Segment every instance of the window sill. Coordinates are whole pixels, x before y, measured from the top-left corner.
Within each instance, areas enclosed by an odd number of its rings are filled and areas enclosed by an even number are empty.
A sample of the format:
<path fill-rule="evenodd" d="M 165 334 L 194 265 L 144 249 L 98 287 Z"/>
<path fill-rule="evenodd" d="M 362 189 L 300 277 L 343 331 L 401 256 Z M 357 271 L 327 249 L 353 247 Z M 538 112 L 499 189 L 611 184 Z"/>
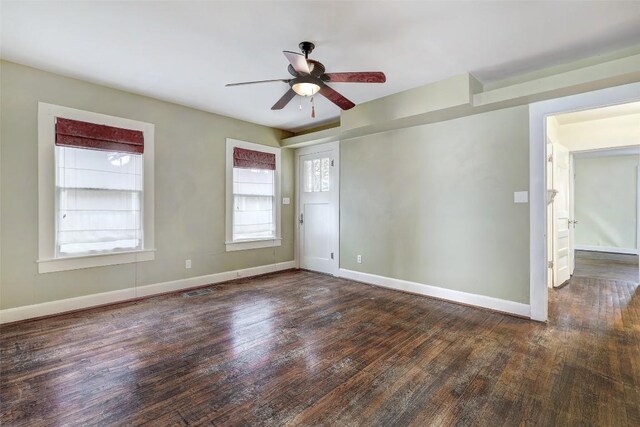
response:
<path fill-rule="evenodd" d="M 50 259 L 38 260 L 38 270 L 39 274 L 46 273 L 63 271 L 105 266 L 132 263 L 137 262 L 150 261 L 155 259 L 155 249 L 146 250 L 90 255 Z"/>
<path fill-rule="evenodd" d="M 226 242 L 226 252 L 254 249 L 272 247 L 276 247 L 281 246 L 282 238 L 272 238 L 266 239 L 244 241 L 230 242 Z"/>

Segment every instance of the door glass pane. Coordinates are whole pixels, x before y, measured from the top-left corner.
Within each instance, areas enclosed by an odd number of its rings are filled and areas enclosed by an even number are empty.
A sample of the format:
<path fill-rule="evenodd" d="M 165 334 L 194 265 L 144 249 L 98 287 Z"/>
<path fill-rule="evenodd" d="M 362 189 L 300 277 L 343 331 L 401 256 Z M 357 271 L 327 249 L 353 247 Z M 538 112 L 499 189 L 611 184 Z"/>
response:
<path fill-rule="evenodd" d="M 321 159 L 305 160 L 303 163 L 303 192 L 321 192 L 330 191 L 330 158 L 326 157 Z"/>
<path fill-rule="evenodd" d="M 312 192 L 313 184 L 312 166 L 312 162 L 310 160 L 306 160 L 303 164 L 304 176 L 304 192 Z"/>
<path fill-rule="evenodd" d="M 313 192 L 319 192 L 321 188 L 320 185 L 321 168 L 320 166 L 321 164 L 320 159 L 314 159 L 313 162 Z"/>
<path fill-rule="evenodd" d="M 330 182 L 329 181 L 330 177 L 329 173 L 330 163 L 330 159 L 328 158 L 322 158 L 321 161 L 321 187 L 320 191 L 329 191 L 330 187 L 329 186 Z"/>

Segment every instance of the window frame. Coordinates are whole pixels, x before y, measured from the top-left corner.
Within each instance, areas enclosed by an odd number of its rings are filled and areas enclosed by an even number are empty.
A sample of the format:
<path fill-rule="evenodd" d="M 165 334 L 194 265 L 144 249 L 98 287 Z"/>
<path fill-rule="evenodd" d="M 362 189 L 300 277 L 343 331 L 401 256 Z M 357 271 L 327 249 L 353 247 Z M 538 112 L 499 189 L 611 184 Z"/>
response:
<path fill-rule="evenodd" d="M 39 203 L 38 212 L 39 238 L 37 263 L 39 273 L 45 273 L 155 260 L 154 207 L 154 136 L 155 128 L 154 124 L 39 102 L 38 107 L 38 195 Z M 55 122 L 57 117 L 143 131 L 145 147 L 143 155 L 143 244 L 142 249 L 129 251 L 116 251 L 105 253 L 70 256 L 58 256 L 56 245 L 56 231 L 57 201 L 55 183 Z"/>
<path fill-rule="evenodd" d="M 227 252 L 281 246 L 281 206 L 280 202 L 281 190 L 281 148 L 265 145 L 229 138 L 226 139 L 225 170 L 225 199 L 226 203 L 225 226 L 225 244 Z M 233 171 L 234 167 L 233 158 L 233 150 L 235 147 L 275 154 L 276 162 L 276 168 L 274 172 L 274 194 L 275 224 L 275 237 L 263 239 L 237 240 L 233 241 L 233 208 L 234 204 L 233 185 Z"/>

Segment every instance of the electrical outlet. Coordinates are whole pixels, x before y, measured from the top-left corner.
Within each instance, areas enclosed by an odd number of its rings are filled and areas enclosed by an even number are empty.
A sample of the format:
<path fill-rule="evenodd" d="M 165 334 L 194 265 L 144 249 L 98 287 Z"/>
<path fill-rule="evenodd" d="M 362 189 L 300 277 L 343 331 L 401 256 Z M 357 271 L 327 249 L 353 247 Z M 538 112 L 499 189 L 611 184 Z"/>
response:
<path fill-rule="evenodd" d="M 357 255 L 357 263 L 360 263 L 358 264 L 362 263 L 362 257 L 361 255 Z"/>
<path fill-rule="evenodd" d="M 189 259 L 187 260 L 185 260 L 185 267 L 186 269 L 190 269 L 192 266 L 191 260 Z"/>

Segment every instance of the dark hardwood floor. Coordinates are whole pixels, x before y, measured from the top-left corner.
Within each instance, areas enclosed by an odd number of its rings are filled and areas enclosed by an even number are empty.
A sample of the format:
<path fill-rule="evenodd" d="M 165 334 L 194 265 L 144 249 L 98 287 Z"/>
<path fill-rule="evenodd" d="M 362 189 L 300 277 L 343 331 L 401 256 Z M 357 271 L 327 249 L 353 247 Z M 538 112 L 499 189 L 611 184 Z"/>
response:
<path fill-rule="evenodd" d="M 635 255 L 620 254 L 588 251 L 575 251 L 576 263 L 576 269 L 574 272 L 574 276 L 597 278 L 610 280 L 639 281 L 639 257 Z"/>
<path fill-rule="evenodd" d="M 384 289 L 304 271 L 292 271 L 207 288 L 212 292 L 189 296 L 176 294 L 2 327 L 0 333 L 1 380 L 0 385 L 0 425 L 269 425 L 399 426 L 452 425 L 600 425 L 607 426 L 640 425 L 640 299 L 637 282 L 576 276 L 568 286 L 550 292 L 550 322 L 543 324 L 483 310 Z"/>

